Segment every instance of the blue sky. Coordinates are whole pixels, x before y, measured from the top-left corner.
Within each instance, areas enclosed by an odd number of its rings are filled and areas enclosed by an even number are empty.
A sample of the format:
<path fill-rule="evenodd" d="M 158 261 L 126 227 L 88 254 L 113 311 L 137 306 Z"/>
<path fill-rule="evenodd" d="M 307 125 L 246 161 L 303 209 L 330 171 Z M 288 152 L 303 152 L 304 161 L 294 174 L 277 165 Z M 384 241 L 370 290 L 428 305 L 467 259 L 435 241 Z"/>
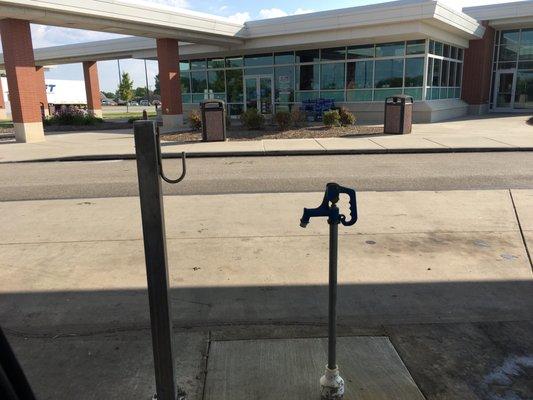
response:
<path fill-rule="evenodd" d="M 377 3 L 383 2 L 383 0 L 337 0 L 333 1 L 315 0 L 272 0 L 268 1 L 240 0 L 143 0 L 146 2 L 203 12 L 229 18 L 239 22 L 317 11 Z M 33 44 L 35 48 L 61 45 L 120 37 L 112 34 L 38 25 L 32 25 Z M 118 70 L 116 61 L 98 62 L 101 89 L 107 91 L 114 91 L 118 83 Z M 81 64 L 69 64 L 55 67 L 46 73 L 46 78 L 65 79 L 83 79 Z M 129 72 L 133 79 L 135 86 L 145 86 L 144 65 L 143 60 L 120 60 L 121 70 Z M 506 0 L 442 0 L 446 3 L 458 9 L 468 6 L 502 2 Z M 149 84 L 153 88 L 153 78 L 157 73 L 157 63 L 153 61 L 147 61 Z M 139 0 L 124 0 L 129 1 L 141 1 Z"/>

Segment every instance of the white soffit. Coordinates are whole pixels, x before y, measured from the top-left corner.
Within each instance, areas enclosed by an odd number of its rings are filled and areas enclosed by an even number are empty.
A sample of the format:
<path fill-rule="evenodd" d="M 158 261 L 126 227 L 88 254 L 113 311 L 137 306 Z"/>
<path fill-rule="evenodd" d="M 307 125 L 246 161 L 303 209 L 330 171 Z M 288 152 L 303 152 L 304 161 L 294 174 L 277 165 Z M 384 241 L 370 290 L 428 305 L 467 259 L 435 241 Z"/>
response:
<path fill-rule="evenodd" d="M 533 27 L 533 1 L 519 1 L 507 3 L 463 8 L 463 13 L 467 14 L 480 21 L 488 21 L 490 26 L 497 28 L 514 27 L 522 26 L 527 27 Z"/>
<path fill-rule="evenodd" d="M 0 0 L 0 18 L 16 18 L 28 20 L 34 23 L 84 29 L 155 38 L 176 38 L 193 41 L 197 43 L 206 43 L 226 45 L 242 43 L 243 25 L 231 22 L 223 18 L 169 7 L 160 6 L 149 3 L 115 0 L 84 0 L 80 1 L 64 0 Z"/>

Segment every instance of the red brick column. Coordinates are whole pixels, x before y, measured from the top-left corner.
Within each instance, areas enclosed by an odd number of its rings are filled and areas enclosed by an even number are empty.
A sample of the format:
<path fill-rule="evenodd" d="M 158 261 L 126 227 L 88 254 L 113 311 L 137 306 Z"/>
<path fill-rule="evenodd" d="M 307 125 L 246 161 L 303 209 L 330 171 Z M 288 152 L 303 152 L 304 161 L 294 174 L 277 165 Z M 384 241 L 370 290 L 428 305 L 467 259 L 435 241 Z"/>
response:
<path fill-rule="evenodd" d="M 181 89 L 179 65 L 178 40 L 174 39 L 157 39 L 157 53 L 159 69 L 159 77 L 162 107 L 163 123 L 163 128 L 167 130 L 171 130 L 183 125 L 183 117 L 181 93 Z"/>
<path fill-rule="evenodd" d="M 2 19 L 0 23 L 0 32 L 4 55 L 6 73 L 9 87 L 11 108 L 16 140 L 22 142 L 44 141 L 44 134 L 39 103 L 42 95 L 43 87 L 36 74 L 29 21 L 13 19 Z"/>
<path fill-rule="evenodd" d="M 490 99 L 492 63 L 495 35 L 495 30 L 484 20 L 482 23 L 486 29 L 483 38 L 469 41 L 469 48 L 465 49 L 463 69 L 462 90 L 462 99 L 469 104 L 469 112 L 472 114 L 480 114 L 488 112 Z"/>
<path fill-rule="evenodd" d="M 0 78 L 0 120 L 7 119 L 6 107 L 5 104 L 4 96 L 2 84 L 2 80 Z"/>
<path fill-rule="evenodd" d="M 96 61 L 87 61 L 83 63 L 83 68 L 87 101 L 87 108 L 88 112 L 95 116 L 100 118 L 102 117 L 101 100 L 98 74 L 97 63 Z"/>
<path fill-rule="evenodd" d="M 39 82 L 42 87 L 42 91 L 40 101 L 40 107 L 42 110 L 45 116 L 49 116 L 49 107 L 47 97 L 46 85 L 45 80 L 44 67 L 42 66 L 36 66 L 36 70 L 37 78 Z"/>

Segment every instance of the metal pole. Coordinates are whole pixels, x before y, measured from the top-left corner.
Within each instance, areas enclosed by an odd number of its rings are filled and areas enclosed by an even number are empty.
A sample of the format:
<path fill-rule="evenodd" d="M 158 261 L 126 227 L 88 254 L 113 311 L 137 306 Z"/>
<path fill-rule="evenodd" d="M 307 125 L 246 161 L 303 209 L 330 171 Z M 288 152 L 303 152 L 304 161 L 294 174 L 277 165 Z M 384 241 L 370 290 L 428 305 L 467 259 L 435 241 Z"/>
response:
<path fill-rule="evenodd" d="M 338 221 L 332 221 L 329 223 L 330 239 L 329 247 L 330 245 L 329 254 L 329 307 L 328 336 L 328 368 L 332 370 L 337 368 L 336 357 L 336 313 L 337 291 L 337 268 L 338 246 Z"/>
<path fill-rule="evenodd" d="M 147 100 L 150 101 L 149 87 L 147 71 L 147 66 L 146 59 L 144 59 L 145 78 L 146 84 L 147 96 Z"/>
<path fill-rule="evenodd" d="M 121 74 L 120 61 L 121 60 L 117 59 L 118 70 L 119 80 L 119 85 L 120 85 L 122 78 Z"/>
<path fill-rule="evenodd" d="M 153 351 L 154 360 L 157 400 L 176 400 L 176 386 L 174 368 L 172 328 L 169 295 L 169 291 L 163 202 L 159 167 L 158 162 L 158 145 L 154 121 L 135 121 L 134 126 L 134 133 L 137 163 L 142 222 L 147 276 Z"/>

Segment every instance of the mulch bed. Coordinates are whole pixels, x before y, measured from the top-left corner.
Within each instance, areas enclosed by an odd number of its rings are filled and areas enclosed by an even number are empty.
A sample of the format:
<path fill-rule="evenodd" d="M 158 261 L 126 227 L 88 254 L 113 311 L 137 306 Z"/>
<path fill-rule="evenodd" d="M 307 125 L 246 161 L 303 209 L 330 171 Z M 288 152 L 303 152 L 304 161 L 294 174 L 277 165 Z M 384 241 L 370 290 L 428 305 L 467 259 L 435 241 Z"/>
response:
<path fill-rule="evenodd" d="M 309 126 L 280 131 L 272 127 L 266 127 L 262 130 L 247 130 L 241 127 L 233 127 L 227 130 L 227 139 L 231 141 L 240 141 L 270 139 L 293 139 L 316 138 L 343 137 L 367 136 L 383 134 L 383 126 L 375 126 L 356 125 L 345 127 L 337 127 L 327 128 L 323 126 Z M 186 132 L 162 134 L 160 138 L 164 141 L 192 142 L 201 140 L 201 132 L 191 130 Z"/>

